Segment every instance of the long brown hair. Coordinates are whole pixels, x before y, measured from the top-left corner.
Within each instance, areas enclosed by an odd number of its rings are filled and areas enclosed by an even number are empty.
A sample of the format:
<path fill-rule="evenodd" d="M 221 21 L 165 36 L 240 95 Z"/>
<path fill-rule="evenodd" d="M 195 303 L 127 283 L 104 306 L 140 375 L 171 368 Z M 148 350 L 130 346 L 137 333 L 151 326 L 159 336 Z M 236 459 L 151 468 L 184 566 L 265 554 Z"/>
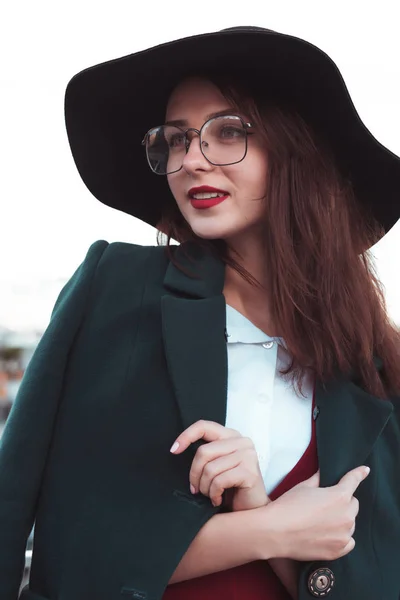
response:
<path fill-rule="evenodd" d="M 265 221 L 265 246 L 267 285 L 266 292 L 272 318 L 292 357 L 292 364 L 282 374 L 288 375 L 300 390 L 305 369 L 310 365 L 319 381 L 326 382 L 339 374 L 353 374 L 368 393 L 384 398 L 400 394 L 400 332 L 388 317 L 383 288 L 377 276 L 373 258 L 368 249 L 383 236 L 382 228 L 356 199 L 350 179 L 341 172 L 328 144 L 294 108 L 272 99 L 260 98 L 244 82 L 232 77 L 207 73 L 207 77 L 216 85 L 235 110 L 249 118 L 264 140 L 267 149 L 269 170 L 267 183 Z M 181 242 L 192 240 L 209 247 L 253 286 L 259 283 L 234 258 L 223 240 L 204 240 L 196 236 L 182 216 L 171 194 L 158 229 L 167 236 L 167 252 L 172 262 L 171 239 Z M 381 361 L 380 373 L 373 360 Z M 160 235 L 157 243 L 163 243 Z"/>

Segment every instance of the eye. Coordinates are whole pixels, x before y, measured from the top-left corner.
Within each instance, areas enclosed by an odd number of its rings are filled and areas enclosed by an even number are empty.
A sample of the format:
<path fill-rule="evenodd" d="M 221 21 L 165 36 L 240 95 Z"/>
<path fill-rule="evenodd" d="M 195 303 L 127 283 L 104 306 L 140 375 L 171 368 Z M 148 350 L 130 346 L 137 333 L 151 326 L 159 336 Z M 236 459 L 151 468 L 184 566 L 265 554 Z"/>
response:
<path fill-rule="evenodd" d="M 244 132 L 243 128 L 239 128 L 231 125 L 228 125 L 221 127 L 219 135 L 224 139 L 243 138 L 244 136 Z"/>
<path fill-rule="evenodd" d="M 168 146 L 171 148 L 177 148 L 182 147 L 185 143 L 185 137 L 183 133 L 175 133 L 168 138 Z"/>

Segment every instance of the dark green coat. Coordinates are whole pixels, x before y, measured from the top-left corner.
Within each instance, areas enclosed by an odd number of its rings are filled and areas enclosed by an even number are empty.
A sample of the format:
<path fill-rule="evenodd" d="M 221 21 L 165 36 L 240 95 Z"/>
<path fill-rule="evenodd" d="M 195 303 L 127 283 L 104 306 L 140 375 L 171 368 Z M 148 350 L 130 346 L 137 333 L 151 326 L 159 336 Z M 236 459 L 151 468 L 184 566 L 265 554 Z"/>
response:
<path fill-rule="evenodd" d="M 197 444 L 178 457 L 168 452 L 175 438 L 190 424 L 202 418 L 225 424 L 227 381 L 227 353 L 225 335 L 224 264 L 196 250 L 194 262 L 185 265 L 199 276 L 194 280 L 170 264 L 162 248 L 99 241 L 92 245 L 86 258 L 60 294 L 49 325 L 28 368 L 4 433 L 0 453 L 0 600 L 16 600 L 21 578 L 26 540 L 35 520 L 35 541 L 30 584 L 21 595 L 22 600 L 160 600 L 173 571 L 200 528 L 221 509 L 213 508 L 207 497 L 190 495 L 188 476 Z M 356 493 L 360 501 L 355 550 L 341 560 L 304 563 L 299 584 L 299 600 L 311 599 L 307 584 L 309 574 L 321 565 L 331 568 L 337 581 L 328 598 L 335 600 L 400 600 L 400 438 L 398 400 L 384 401 L 365 393 L 354 381 L 342 378 L 323 388 L 317 384 L 316 403 L 320 410 L 316 425 L 322 487 L 335 484 L 347 471 L 361 464 L 371 465 L 371 474 Z"/>

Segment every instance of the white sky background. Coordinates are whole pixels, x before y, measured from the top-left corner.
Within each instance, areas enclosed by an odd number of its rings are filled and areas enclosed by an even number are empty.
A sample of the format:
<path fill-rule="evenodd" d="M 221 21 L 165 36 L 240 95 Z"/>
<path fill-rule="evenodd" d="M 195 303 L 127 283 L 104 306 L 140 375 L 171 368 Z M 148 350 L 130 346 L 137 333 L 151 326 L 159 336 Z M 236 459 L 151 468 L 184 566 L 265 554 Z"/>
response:
<path fill-rule="evenodd" d="M 71 156 L 65 131 L 63 108 L 65 88 L 72 76 L 86 67 L 177 38 L 240 25 L 257 25 L 304 38 L 320 47 L 333 58 L 343 75 L 360 116 L 375 137 L 396 154 L 400 156 L 400 37 L 398 33 L 398 0 L 365 1 L 248 0 L 244 3 L 178 0 L 145 2 L 118 0 L 20 1 L 4 0 L 0 15 L 0 165 L 0 325 L 19 330 L 45 327 L 58 292 L 83 259 L 90 244 L 97 239 L 155 245 L 156 231 L 133 218 L 104 206 L 91 195 L 80 178 Z M 390 317 L 400 324 L 400 223 L 374 248 L 379 275 L 385 287 Z"/>

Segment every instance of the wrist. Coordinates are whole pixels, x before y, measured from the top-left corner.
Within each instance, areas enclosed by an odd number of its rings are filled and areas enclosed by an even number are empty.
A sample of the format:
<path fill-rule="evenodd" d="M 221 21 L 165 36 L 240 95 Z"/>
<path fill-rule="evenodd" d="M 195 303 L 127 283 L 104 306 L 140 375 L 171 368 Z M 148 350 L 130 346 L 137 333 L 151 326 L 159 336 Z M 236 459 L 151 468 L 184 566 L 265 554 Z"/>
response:
<path fill-rule="evenodd" d="M 251 510 L 264 507 L 271 501 L 267 495 L 264 489 L 255 494 L 253 490 L 249 491 L 246 495 L 246 491 L 240 490 L 240 492 L 233 495 L 233 497 L 231 500 L 231 510 L 234 512 L 245 510 Z"/>
<path fill-rule="evenodd" d="M 237 535 L 237 542 L 240 543 L 242 550 L 248 557 L 247 562 L 262 560 L 266 557 L 274 556 L 272 547 L 266 548 L 265 545 L 270 546 L 270 542 L 266 537 L 262 522 L 265 517 L 265 507 L 260 507 L 246 510 L 231 512 L 222 516 L 230 518 L 228 528 L 230 532 L 236 531 Z"/>
<path fill-rule="evenodd" d="M 280 523 L 279 519 L 275 513 L 273 501 L 269 500 L 267 505 L 258 509 L 259 513 L 257 517 L 260 529 L 260 536 L 261 542 L 258 550 L 261 560 L 269 560 L 275 558 L 280 558 L 287 557 L 287 541 L 284 530 Z"/>

